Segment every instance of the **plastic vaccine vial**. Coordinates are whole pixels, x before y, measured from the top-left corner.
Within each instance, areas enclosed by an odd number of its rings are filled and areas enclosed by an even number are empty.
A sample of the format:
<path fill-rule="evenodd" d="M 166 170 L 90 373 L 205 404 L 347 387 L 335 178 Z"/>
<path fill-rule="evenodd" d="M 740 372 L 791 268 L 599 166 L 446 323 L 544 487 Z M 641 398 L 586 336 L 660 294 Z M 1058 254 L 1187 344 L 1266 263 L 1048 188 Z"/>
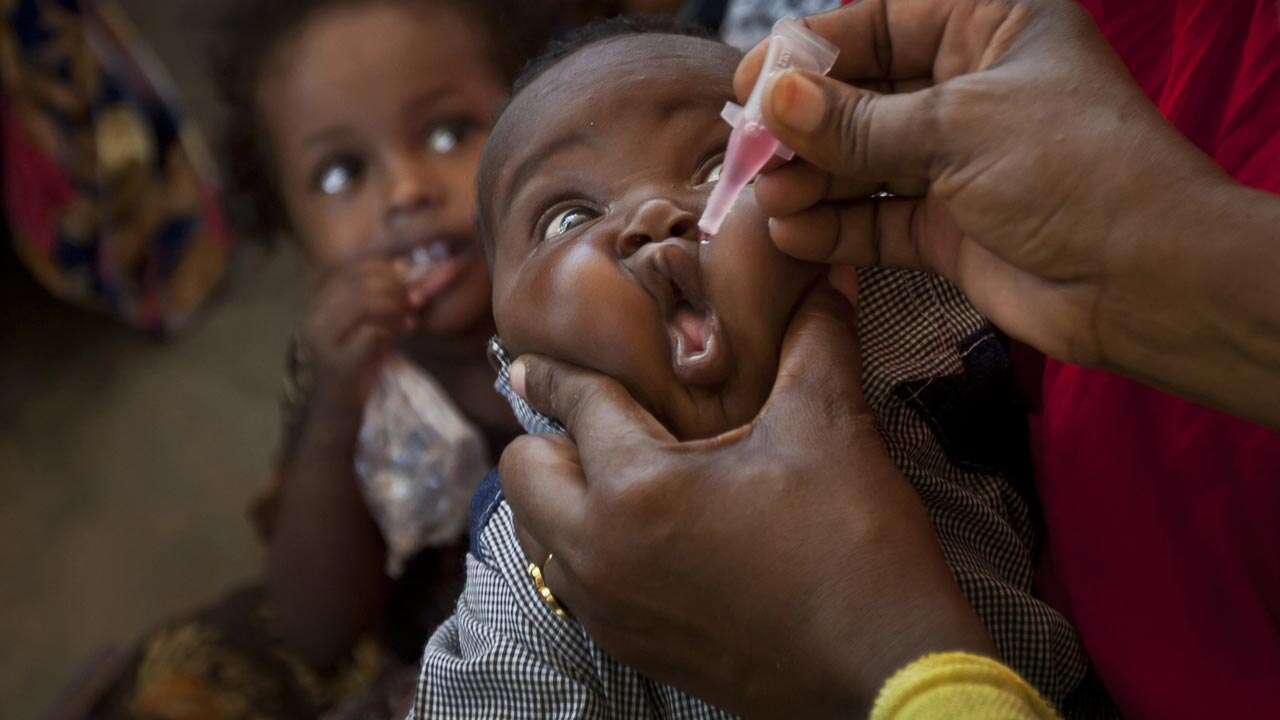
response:
<path fill-rule="evenodd" d="M 788 161 L 795 154 L 779 142 L 764 125 L 761 108 L 763 92 L 772 78 L 786 70 L 801 69 L 824 74 L 830 71 L 838 54 L 836 47 L 811 31 L 795 18 L 783 18 L 776 23 L 770 35 L 765 61 L 745 107 L 727 103 L 721 115 L 733 128 L 722 167 L 720 178 L 712 192 L 699 223 L 699 229 L 708 237 L 717 234 L 725 217 L 741 193 L 775 154 Z"/>

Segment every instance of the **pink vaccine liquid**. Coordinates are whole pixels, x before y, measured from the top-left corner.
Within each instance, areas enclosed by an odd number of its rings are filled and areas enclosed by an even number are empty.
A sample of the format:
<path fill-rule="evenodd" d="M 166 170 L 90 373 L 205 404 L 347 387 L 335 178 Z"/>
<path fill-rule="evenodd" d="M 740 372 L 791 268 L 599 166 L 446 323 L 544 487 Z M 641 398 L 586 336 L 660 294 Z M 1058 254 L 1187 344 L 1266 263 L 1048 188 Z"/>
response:
<path fill-rule="evenodd" d="M 725 217 L 740 194 L 763 168 L 778 149 L 779 143 L 761 122 L 745 121 L 731 133 L 719 181 L 709 198 L 698 228 L 709 237 L 718 232 Z"/>

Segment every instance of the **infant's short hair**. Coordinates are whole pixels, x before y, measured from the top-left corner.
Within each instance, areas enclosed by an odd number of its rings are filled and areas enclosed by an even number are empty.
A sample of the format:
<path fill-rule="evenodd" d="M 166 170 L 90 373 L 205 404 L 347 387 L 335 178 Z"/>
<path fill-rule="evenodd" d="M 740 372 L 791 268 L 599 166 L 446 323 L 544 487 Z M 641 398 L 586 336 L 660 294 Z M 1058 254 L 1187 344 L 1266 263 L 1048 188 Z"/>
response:
<path fill-rule="evenodd" d="M 496 123 L 519 95 L 539 78 L 563 61 L 583 49 L 608 40 L 635 35 L 678 35 L 720 42 L 703 27 L 666 16 L 641 16 L 614 17 L 589 23 L 552 41 L 543 52 L 528 63 L 514 81 L 511 94 L 499 113 Z M 494 174 L 498 161 L 491 144 L 484 151 L 477 174 L 478 196 L 478 208 L 476 220 L 477 233 L 492 274 L 496 239 L 492 235 L 492 202 Z"/>
<path fill-rule="evenodd" d="M 513 98 L 539 77 L 563 60 L 580 50 L 594 44 L 619 37 L 650 34 L 677 35 L 716 40 L 704 27 L 665 16 L 642 16 L 620 16 L 596 21 L 569 32 L 549 43 L 545 50 L 528 63 L 513 83 L 512 94 Z"/>

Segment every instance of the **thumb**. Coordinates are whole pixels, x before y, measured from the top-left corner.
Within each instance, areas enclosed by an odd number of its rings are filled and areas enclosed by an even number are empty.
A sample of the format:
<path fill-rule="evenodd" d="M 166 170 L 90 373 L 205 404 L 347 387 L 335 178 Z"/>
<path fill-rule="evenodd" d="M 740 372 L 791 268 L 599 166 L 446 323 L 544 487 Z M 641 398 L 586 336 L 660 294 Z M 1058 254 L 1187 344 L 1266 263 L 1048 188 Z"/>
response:
<path fill-rule="evenodd" d="M 777 379 L 759 420 L 782 434 L 788 428 L 809 435 L 814 427 L 842 427 L 852 416 L 870 413 L 861 388 L 861 356 L 857 341 L 855 307 L 857 288 L 853 269 L 836 267 L 830 281 L 820 282 L 802 302 L 789 326 L 783 342 Z"/>
<path fill-rule="evenodd" d="M 523 355 L 511 367 L 511 384 L 533 409 L 556 418 L 562 423 L 577 444 L 586 463 L 590 465 L 591 459 L 609 457 L 611 448 L 615 450 L 629 442 L 667 441 L 672 437 L 661 424 L 633 398 L 623 386 L 614 379 L 591 370 L 537 355 Z"/>
<path fill-rule="evenodd" d="M 931 87 L 910 93 L 880 94 L 807 71 L 791 70 L 776 77 L 766 89 L 763 105 L 765 123 L 777 138 L 810 163 L 836 176 L 874 181 L 928 179 L 936 158 L 939 141 L 935 107 L 937 95 Z"/>

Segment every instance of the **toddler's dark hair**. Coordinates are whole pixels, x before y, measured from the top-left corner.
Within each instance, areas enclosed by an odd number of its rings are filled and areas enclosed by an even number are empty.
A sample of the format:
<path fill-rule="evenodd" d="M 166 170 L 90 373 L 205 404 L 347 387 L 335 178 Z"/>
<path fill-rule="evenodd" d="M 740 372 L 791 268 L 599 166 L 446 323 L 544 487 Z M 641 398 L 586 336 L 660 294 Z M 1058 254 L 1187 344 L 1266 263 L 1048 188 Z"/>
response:
<path fill-rule="evenodd" d="M 489 46 L 495 66 L 509 82 L 514 80 L 528 59 L 538 52 L 550 37 L 558 19 L 551 3 L 532 0 L 236 0 L 224 18 L 220 41 L 212 53 L 223 101 L 229 112 L 222 150 L 230 186 L 228 195 L 235 224 L 249 236 L 268 241 L 290 226 L 280 197 L 267 136 L 262 125 L 256 94 L 264 71 L 277 49 L 317 13 L 331 8 L 361 4 L 394 3 L 448 6 L 477 21 L 490 35 Z"/>
<path fill-rule="evenodd" d="M 626 36 L 654 34 L 687 36 L 718 41 L 705 27 L 666 16 L 617 16 L 591 22 L 556 39 L 539 55 L 527 64 L 521 73 L 515 78 L 509 98 L 498 114 L 499 118 L 520 93 L 553 67 L 580 50 L 600 42 Z M 492 193 L 492 159 L 487 149 L 482 158 L 477 179 L 478 191 L 477 234 L 492 272 L 494 239 L 490 230 L 492 209 L 489 204 Z"/>

